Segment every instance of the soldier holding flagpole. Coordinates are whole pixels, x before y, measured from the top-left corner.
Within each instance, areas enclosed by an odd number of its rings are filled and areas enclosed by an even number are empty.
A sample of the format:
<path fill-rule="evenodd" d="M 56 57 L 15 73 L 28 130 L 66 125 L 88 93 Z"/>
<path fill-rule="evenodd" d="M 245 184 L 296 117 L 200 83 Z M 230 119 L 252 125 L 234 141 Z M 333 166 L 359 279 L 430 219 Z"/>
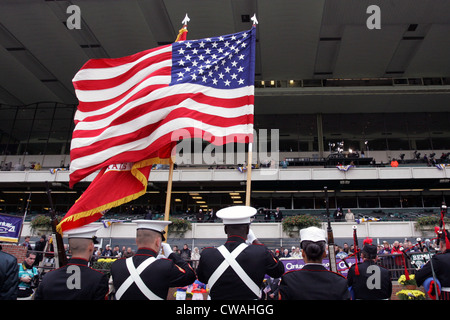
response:
<path fill-rule="evenodd" d="M 210 298 L 214 300 L 230 300 L 234 299 L 243 300 L 253 300 L 261 298 L 261 285 L 266 274 L 274 278 L 280 277 L 284 271 L 284 265 L 262 244 L 258 240 L 250 228 L 250 218 L 256 214 L 256 209 L 248 206 L 234 206 L 219 210 L 216 215 L 223 220 L 224 226 L 224 230 L 228 237 L 224 245 L 217 248 L 204 248 L 201 254 L 197 271 L 198 278 L 202 283 L 207 283 L 210 289 Z"/>
<path fill-rule="evenodd" d="M 151 220 L 135 220 L 136 226 L 136 243 L 138 247 L 136 254 L 132 257 L 117 260 L 112 264 L 111 273 L 113 283 L 114 299 L 119 300 L 166 300 L 169 287 L 182 287 L 192 284 L 196 278 L 196 274 L 189 264 L 182 259 L 179 255 L 173 252 L 169 244 L 165 243 L 165 233 L 164 229 L 171 221 Z M 162 248 L 165 259 L 160 259 L 156 258 Z"/>

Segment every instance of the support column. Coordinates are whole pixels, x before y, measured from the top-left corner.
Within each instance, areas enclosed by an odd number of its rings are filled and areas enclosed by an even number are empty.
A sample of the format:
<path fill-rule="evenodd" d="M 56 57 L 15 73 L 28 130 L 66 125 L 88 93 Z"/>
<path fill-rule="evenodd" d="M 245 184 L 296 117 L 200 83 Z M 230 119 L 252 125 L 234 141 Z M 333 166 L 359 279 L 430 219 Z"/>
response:
<path fill-rule="evenodd" d="M 319 158 L 323 158 L 324 156 L 324 150 L 323 131 L 323 123 L 322 114 L 317 114 L 317 128 L 318 144 Z"/>

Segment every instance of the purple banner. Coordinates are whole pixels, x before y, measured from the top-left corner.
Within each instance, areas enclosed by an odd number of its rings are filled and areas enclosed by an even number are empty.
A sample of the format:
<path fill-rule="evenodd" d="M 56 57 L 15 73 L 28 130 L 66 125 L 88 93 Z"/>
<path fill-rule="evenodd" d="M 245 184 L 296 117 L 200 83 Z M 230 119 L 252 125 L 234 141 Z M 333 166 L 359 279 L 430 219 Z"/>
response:
<path fill-rule="evenodd" d="M 1 216 L 0 214 L 0 241 L 11 242 L 18 242 L 19 240 L 21 227 L 22 225 L 22 217 L 7 215 L 2 214 Z"/>
<path fill-rule="evenodd" d="M 302 269 L 304 267 L 305 263 L 303 259 L 287 258 L 283 258 L 279 260 L 284 264 L 285 268 L 285 272 Z M 344 261 L 340 259 L 336 258 L 337 268 L 338 272 L 345 276 L 347 275 L 349 267 L 350 267 L 354 264 L 356 259 L 352 257 L 345 260 L 347 261 L 348 267 L 346 265 Z M 329 259 L 324 259 L 323 258 L 322 263 L 325 268 L 329 270 Z"/>

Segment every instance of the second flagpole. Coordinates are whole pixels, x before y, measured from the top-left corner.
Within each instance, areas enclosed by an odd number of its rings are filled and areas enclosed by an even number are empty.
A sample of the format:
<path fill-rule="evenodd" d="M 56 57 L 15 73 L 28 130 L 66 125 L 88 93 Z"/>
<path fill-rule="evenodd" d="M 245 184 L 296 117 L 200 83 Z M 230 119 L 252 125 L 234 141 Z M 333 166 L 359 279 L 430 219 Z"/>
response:
<path fill-rule="evenodd" d="M 171 201 L 172 183 L 173 177 L 174 163 L 172 159 L 170 159 L 169 175 L 168 179 L 168 183 L 167 187 L 166 196 L 165 211 L 164 220 L 169 221 L 170 213 Z M 168 232 L 168 226 L 166 226 L 165 229 L 166 235 Z M 167 236 L 166 239 L 167 241 Z"/>
<path fill-rule="evenodd" d="M 246 206 L 250 206 L 251 190 L 251 184 L 252 164 L 252 144 L 250 141 L 249 146 L 248 154 L 247 167 L 247 172 L 246 191 L 246 200 L 245 204 Z"/>

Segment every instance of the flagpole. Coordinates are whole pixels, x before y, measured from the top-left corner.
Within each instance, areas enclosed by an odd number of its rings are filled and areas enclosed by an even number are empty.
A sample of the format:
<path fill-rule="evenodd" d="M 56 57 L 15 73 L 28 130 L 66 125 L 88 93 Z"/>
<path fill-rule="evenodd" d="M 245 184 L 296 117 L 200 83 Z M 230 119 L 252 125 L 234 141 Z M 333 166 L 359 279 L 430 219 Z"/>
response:
<path fill-rule="evenodd" d="M 165 213 L 164 218 L 165 222 L 169 220 L 170 210 L 171 199 L 172 185 L 173 175 L 174 163 L 170 157 L 170 160 L 169 175 L 168 182 L 166 196 Z M 165 229 L 166 235 L 168 232 L 168 226 L 166 226 Z M 167 238 L 166 236 L 166 240 L 167 242 Z"/>
<path fill-rule="evenodd" d="M 246 192 L 246 200 L 245 204 L 246 206 L 250 206 L 251 191 L 251 184 L 252 164 L 252 141 L 251 143 L 250 141 L 248 150 L 247 171 Z M 256 16 L 256 14 L 254 14 L 251 19 L 252 23 L 253 21 L 253 26 L 256 26 L 258 23 Z"/>
<path fill-rule="evenodd" d="M 245 206 L 250 206 L 251 185 L 252 163 L 252 144 L 250 141 L 249 146 L 248 154 L 247 167 L 247 173 L 246 192 L 246 199 Z"/>
<path fill-rule="evenodd" d="M 172 159 L 172 157 L 170 157 L 170 162 L 169 173 L 167 189 L 166 194 L 166 198 L 164 221 L 169 221 L 170 211 L 171 198 L 172 186 L 174 163 Z M 187 25 L 190 20 L 187 13 L 186 13 L 185 17 L 182 22 L 184 28 L 180 29 L 180 30 L 178 35 L 175 41 L 185 40 L 186 38 L 187 29 Z M 167 235 L 168 231 L 168 226 L 166 226 L 165 228 L 165 232 Z M 167 238 L 166 236 L 166 242 L 167 240 L 168 236 Z M 181 31 L 184 30 L 184 32 Z"/>

